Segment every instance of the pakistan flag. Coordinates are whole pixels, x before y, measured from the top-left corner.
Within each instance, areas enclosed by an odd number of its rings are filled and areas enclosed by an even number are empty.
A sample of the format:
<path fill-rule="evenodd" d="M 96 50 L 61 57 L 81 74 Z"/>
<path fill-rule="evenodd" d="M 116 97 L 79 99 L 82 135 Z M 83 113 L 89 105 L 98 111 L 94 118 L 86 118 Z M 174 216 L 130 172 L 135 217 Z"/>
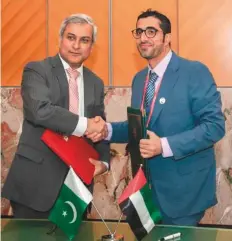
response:
<path fill-rule="evenodd" d="M 92 195 L 79 178 L 75 173 L 71 167 L 69 171 L 62 187 L 59 195 L 52 209 L 48 218 L 51 221 L 64 231 L 71 241 L 75 237 L 82 220 L 82 216 L 86 208 L 93 198 Z"/>

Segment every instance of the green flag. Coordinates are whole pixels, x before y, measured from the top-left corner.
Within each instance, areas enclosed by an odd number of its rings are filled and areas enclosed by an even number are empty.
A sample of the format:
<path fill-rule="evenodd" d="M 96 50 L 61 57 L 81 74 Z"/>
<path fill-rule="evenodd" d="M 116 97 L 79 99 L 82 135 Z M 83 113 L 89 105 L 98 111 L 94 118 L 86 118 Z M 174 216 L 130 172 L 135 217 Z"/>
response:
<path fill-rule="evenodd" d="M 71 167 L 68 174 L 62 187 L 59 195 L 49 215 L 48 219 L 54 223 L 64 231 L 71 241 L 75 237 L 82 220 L 82 216 L 86 208 L 93 198 L 92 195 L 79 178 L 75 173 Z"/>

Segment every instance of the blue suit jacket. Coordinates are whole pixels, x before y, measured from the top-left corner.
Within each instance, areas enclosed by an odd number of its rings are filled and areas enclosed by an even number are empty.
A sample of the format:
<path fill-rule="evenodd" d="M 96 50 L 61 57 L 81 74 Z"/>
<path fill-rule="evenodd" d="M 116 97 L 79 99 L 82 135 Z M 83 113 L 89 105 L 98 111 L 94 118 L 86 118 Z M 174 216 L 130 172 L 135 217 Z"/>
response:
<path fill-rule="evenodd" d="M 218 92 L 213 78 L 206 66 L 199 62 L 190 61 L 179 57 L 174 52 L 164 75 L 161 87 L 156 100 L 155 107 L 148 130 L 151 130 L 161 137 L 167 137 L 173 156 L 169 158 L 163 158 L 162 155 L 156 156 L 147 160 L 151 178 L 154 200 L 166 215 L 173 218 L 177 217 L 186 216 L 200 212 L 211 206 L 216 204 L 216 164 L 214 155 L 213 144 L 223 137 L 225 130 L 224 121 L 224 117 L 221 110 L 221 100 L 220 93 Z M 140 108 L 145 80 L 148 69 L 146 68 L 134 76 L 132 87 L 132 95 L 131 106 L 135 108 Z M 128 127 L 127 122 L 122 122 L 118 123 L 112 123 L 113 133 L 111 142 L 121 143 L 128 142 Z M 166 102 L 163 104 L 159 103 L 161 98 L 165 98 Z"/>

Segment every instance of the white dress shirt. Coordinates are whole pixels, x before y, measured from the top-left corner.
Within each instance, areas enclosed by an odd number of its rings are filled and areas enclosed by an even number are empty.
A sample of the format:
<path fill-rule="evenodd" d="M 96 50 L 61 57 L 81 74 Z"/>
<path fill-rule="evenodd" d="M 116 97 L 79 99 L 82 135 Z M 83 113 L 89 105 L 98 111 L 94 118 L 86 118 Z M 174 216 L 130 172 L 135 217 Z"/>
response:
<path fill-rule="evenodd" d="M 84 135 L 84 134 L 87 129 L 87 119 L 88 118 L 84 117 L 84 86 L 83 69 L 83 65 L 80 66 L 80 67 L 76 69 L 79 73 L 79 77 L 78 75 L 76 82 L 77 81 L 78 90 L 79 98 L 79 105 L 78 112 L 79 110 L 78 116 L 79 114 L 79 120 L 75 129 L 72 135 L 79 136 L 79 137 Z M 61 56 L 59 54 L 62 63 L 65 70 L 66 76 L 67 76 L 67 80 L 69 80 L 69 75 L 68 77 L 67 69 L 70 68 L 69 64 L 63 60 Z"/>

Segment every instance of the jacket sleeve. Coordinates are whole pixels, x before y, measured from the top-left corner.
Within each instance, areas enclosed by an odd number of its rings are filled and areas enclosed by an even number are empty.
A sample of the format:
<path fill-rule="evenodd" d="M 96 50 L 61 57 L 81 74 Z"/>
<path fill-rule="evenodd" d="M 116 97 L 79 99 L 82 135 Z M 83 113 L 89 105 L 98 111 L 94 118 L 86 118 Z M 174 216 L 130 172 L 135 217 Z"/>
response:
<path fill-rule="evenodd" d="M 110 143 L 107 141 L 104 140 L 94 144 L 95 149 L 97 150 L 100 156 L 100 160 L 108 163 L 109 165 L 110 163 Z M 105 121 L 106 120 L 104 104 L 104 86 L 102 82 L 98 82 L 96 87 L 100 90 L 95 92 L 100 93 L 100 104 L 98 105 L 97 106 L 98 109 L 96 110 L 95 108 L 95 114 L 93 115 L 98 115 L 102 117 Z"/>

